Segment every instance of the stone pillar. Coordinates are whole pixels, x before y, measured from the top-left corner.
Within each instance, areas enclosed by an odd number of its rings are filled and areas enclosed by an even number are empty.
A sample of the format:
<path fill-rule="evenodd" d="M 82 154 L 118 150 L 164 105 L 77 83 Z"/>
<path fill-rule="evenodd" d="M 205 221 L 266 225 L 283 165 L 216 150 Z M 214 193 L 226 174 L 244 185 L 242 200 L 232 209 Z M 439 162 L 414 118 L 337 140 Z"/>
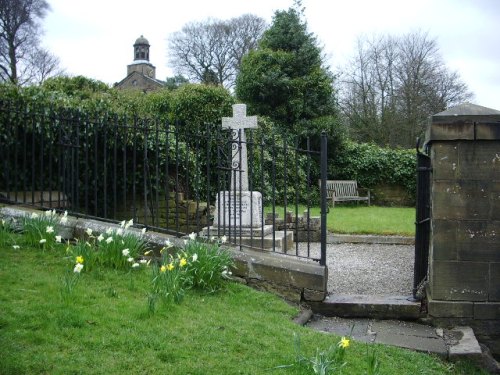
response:
<path fill-rule="evenodd" d="M 500 356 L 500 111 L 465 103 L 433 116 L 427 136 L 432 166 L 431 189 L 431 237 L 429 261 L 428 311 L 430 316 L 439 320 L 448 320 L 452 324 L 466 324 L 472 326 L 479 339 L 485 341 L 496 355 Z"/>

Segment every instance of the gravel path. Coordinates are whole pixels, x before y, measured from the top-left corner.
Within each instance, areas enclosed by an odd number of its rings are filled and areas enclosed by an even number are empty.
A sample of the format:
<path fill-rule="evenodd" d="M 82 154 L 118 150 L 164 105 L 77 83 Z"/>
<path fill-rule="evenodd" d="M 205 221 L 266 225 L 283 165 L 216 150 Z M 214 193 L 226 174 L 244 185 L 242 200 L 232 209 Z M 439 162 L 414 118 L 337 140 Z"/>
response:
<path fill-rule="evenodd" d="M 362 244 L 345 244 L 329 244 L 327 248 L 327 262 L 329 274 L 328 287 L 329 293 L 341 294 L 382 295 L 411 295 L 413 284 L 414 254 L 414 245 Z M 310 247 L 311 255 L 319 257 L 319 243 L 312 243 Z M 303 255 L 307 245 L 301 244 L 300 250 Z"/>

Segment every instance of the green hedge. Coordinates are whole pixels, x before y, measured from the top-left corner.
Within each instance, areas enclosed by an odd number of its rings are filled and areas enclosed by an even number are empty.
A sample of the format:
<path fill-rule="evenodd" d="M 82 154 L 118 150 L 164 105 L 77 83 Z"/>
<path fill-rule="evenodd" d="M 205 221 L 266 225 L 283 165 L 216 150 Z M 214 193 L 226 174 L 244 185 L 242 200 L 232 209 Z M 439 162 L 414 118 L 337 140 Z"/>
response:
<path fill-rule="evenodd" d="M 412 149 L 397 149 L 383 148 L 373 144 L 363 143 L 356 143 L 348 141 L 345 145 L 341 152 L 336 155 L 329 165 L 328 175 L 329 179 L 342 179 L 357 180 L 359 185 L 365 188 L 373 188 L 379 184 L 389 184 L 403 186 L 414 200 L 416 195 L 416 150 Z"/>

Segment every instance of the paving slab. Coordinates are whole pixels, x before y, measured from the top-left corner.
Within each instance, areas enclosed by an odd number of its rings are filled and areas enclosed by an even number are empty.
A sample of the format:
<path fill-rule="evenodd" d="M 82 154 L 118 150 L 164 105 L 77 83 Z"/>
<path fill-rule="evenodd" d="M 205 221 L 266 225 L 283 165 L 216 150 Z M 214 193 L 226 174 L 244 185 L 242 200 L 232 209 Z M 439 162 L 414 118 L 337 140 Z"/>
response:
<path fill-rule="evenodd" d="M 322 332 L 333 333 L 339 336 L 351 336 L 354 340 L 371 343 L 375 341 L 375 335 L 370 333 L 369 325 L 372 323 L 367 319 L 360 319 L 352 320 L 354 319 L 328 318 L 317 315 L 316 314 L 307 325 L 308 327 Z"/>
<path fill-rule="evenodd" d="M 372 324 L 372 330 L 376 335 L 375 342 L 388 345 L 392 345 L 417 351 L 436 354 L 446 358 L 448 354 L 447 346 L 443 337 L 437 335 L 435 328 L 428 326 L 412 323 L 397 321 L 377 321 Z"/>
<path fill-rule="evenodd" d="M 353 318 L 327 317 L 316 313 L 306 325 L 312 329 L 341 336 L 350 336 L 357 341 L 390 345 L 396 346 L 420 352 L 433 353 L 442 357 L 453 359 L 466 356 L 472 359 L 481 355 L 481 349 L 475 337 L 473 330 L 469 327 L 457 327 L 449 330 L 412 322 L 396 320 L 382 320 Z"/>

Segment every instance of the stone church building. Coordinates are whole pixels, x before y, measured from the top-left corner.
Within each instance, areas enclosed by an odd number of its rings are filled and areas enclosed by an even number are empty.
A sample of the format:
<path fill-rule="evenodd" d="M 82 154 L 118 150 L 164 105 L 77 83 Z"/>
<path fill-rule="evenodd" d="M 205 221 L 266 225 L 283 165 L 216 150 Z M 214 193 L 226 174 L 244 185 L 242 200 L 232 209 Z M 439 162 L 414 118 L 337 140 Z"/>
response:
<path fill-rule="evenodd" d="M 150 63 L 149 59 L 150 51 L 150 45 L 147 39 L 141 35 L 135 42 L 133 46 L 134 48 L 134 59 L 132 63 L 127 66 L 127 76 L 122 80 L 114 85 L 115 88 L 120 89 L 137 89 L 146 92 L 156 90 L 163 87 L 165 84 L 163 81 L 156 79 L 156 67 Z"/>

